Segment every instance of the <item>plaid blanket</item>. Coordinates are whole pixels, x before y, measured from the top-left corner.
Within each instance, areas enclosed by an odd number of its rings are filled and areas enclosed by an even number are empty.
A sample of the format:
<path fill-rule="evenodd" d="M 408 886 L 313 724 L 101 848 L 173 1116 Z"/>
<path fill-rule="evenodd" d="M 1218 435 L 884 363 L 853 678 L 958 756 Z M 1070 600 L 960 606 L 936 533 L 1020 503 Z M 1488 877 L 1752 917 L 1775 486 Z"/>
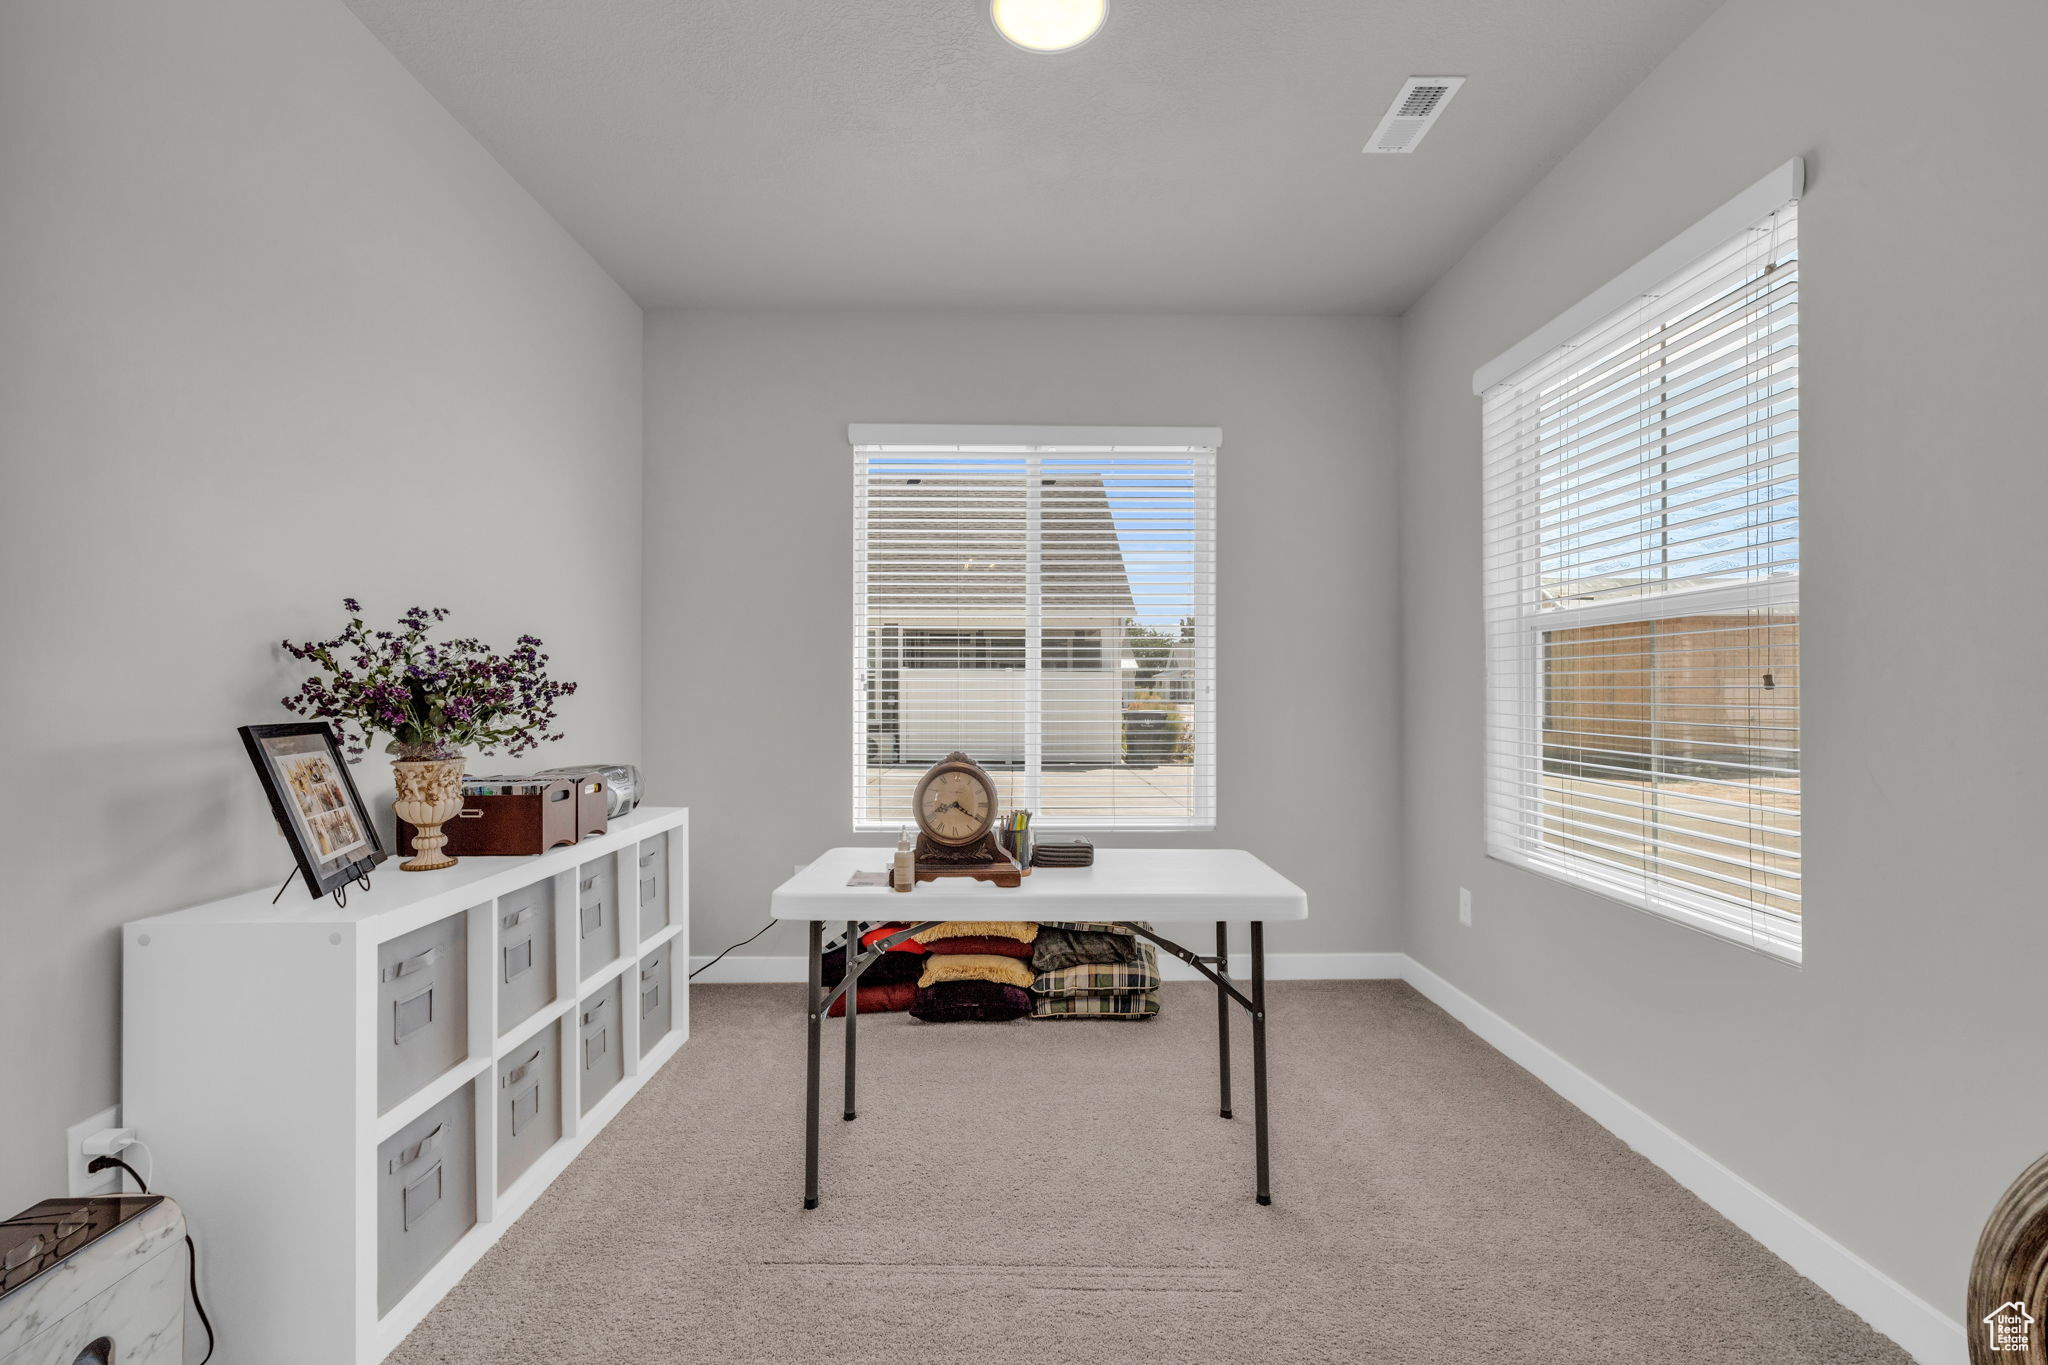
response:
<path fill-rule="evenodd" d="M 1134 966 L 1143 963 L 1142 949 L 1151 945 L 1130 934 L 1077 930 L 1047 925 L 1041 927 L 1041 932 L 1030 948 L 1033 968 L 1040 973 L 1089 964 L 1119 963 Z"/>
<path fill-rule="evenodd" d="M 1134 932 L 1123 923 L 1096 922 L 1049 922 L 1042 922 L 1041 927 L 1095 933 L 1112 933 L 1129 936 Z"/>
<path fill-rule="evenodd" d="M 1039 972 L 1032 981 L 1032 992 L 1038 1000 L 1129 995 L 1157 991 L 1159 984 L 1156 950 L 1150 942 L 1141 942 L 1142 954 L 1136 963 L 1086 963 Z"/>
<path fill-rule="evenodd" d="M 1033 999 L 1032 1019 L 1064 1019 L 1081 1018 L 1135 1020 L 1148 1020 L 1157 1016 L 1160 1009 L 1159 997 L 1156 991 L 1111 995 L 1083 996 L 1057 998 L 1040 996 Z"/>

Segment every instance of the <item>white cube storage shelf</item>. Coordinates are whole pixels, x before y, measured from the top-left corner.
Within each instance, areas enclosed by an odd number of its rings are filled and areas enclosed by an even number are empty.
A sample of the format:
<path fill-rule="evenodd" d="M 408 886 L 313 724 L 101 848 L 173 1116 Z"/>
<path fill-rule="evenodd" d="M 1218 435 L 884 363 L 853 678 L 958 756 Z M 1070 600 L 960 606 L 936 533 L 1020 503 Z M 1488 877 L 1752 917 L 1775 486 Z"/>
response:
<path fill-rule="evenodd" d="M 289 1360 L 315 1365 L 369 1365 L 387 1354 L 683 1042 L 687 1031 L 687 894 L 687 810 L 645 807 L 612 822 L 606 834 L 531 858 L 465 858 L 453 869 L 410 875 L 388 861 L 344 909 L 307 899 L 297 882 L 273 908 L 267 890 L 134 922 L 124 927 L 123 1118 L 150 1146 L 160 1182 L 175 1193 L 206 1253 L 204 1290 L 230 1361 Z"/>

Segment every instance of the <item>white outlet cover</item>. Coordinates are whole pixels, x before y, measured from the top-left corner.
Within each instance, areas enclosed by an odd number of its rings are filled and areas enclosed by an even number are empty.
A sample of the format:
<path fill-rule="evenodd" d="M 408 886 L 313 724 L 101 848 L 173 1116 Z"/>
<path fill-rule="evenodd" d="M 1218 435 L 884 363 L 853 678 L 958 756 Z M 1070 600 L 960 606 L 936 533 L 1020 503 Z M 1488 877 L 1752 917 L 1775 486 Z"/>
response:
<path fill-rule="evenodd" d="M 1473 923 L 1472 896 L 1470 890 L 1462 887 L 1459 890 L 1458 909 L 1459 919 L 1461 924 L 1469 926 Z"/>
<path fill-rule="evenodd" d="M 66 1133 L 68 1184 L 67 1193 L 74 1197 L 110 1194 L 118 1191 L 122 1178 L 122 1173 L 117 1167 L 90 1174 L 86 1168 L 91 1159 L 84 1154 L 82 1148 L 85 1139 L 102 1130 L 120 1126 L 120 1110 L 117 1104 L 69 1128 Z"/>

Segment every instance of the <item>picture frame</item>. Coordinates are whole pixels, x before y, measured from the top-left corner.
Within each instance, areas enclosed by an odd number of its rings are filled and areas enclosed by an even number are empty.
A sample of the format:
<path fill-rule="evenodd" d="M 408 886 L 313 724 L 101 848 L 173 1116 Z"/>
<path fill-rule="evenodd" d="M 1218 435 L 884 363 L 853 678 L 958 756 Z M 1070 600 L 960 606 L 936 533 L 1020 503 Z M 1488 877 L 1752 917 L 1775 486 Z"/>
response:
<path fill-rule="evenodd" d="M 389 855 L 357 790 L 331 728 L 324 721 L 241 726 L 238 731 L 266 792 L 273 814 L 293 852 L 310 894 L 316 899 L 363 878 Z"/>

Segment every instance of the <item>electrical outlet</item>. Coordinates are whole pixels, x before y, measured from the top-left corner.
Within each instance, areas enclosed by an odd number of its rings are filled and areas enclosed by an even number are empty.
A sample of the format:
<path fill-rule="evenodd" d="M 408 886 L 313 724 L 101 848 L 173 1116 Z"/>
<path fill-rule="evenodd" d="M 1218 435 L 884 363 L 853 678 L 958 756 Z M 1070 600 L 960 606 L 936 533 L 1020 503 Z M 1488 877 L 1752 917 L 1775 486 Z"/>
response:
<path fill-rule="evenodd" d="M 1473 916 L 1472 895 L 1469 889 L 1460 887 L 1458 895 L 1458 915 L 1460 924 L 1468 927 L 1473 924 Z"/>
<path fill-rule="evenodd" d="M 95 1173 L 88 1172 L 87 1165 L 92 1158 L 85 1153 L 84 1146 L 87 1139 L 104 1130 L 120 1126 L 120 1106 L 113 1106 L 69 1128 L 66 1133 L 68 1194 L 75 1197 L 109 1194 L 117 1192 L 123 1174 L 115 1167 Z"/>

